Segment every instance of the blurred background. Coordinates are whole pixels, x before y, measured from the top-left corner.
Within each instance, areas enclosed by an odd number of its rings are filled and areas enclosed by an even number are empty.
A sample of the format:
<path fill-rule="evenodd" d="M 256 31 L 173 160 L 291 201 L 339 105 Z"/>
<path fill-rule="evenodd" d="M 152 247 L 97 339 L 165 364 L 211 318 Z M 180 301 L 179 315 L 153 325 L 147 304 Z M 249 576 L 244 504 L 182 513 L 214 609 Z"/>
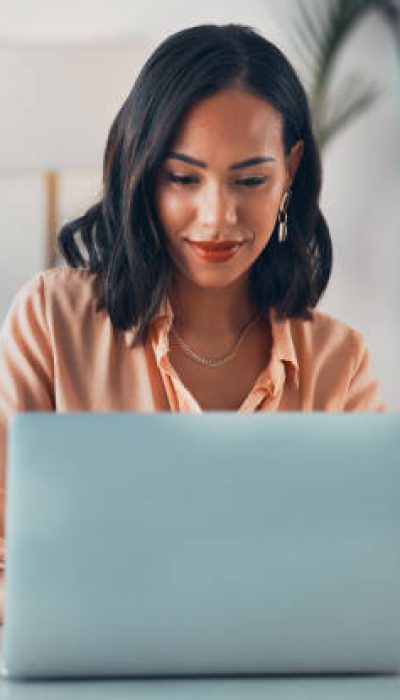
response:
<path fill-rule="evenodd" d="M 0 324 L 17 289 L 39 270 L 60 263 L 54 243 L 60 224 L 83 213 L 100 195 L 102 159 L 107 134 L 113 118 L 131 88 L 140 67 L 159 42 L 170 33 L 194 24 L 237 22 L 252 25 L 283 50 L 296 68 L 309 94 L 315 130 L 322 149 L 324 176 L 321 205 L 330 227 L 334 249 L 334 264 L 331 282 L 318 307 L 362 332 L 371 354 L 371 370 L 380 382 L 383 396 L 390 410 L 400 410 L 400 230 L 396 214 L 400 197 L 400 63 L 399 4 L 398 0 L 246 0 L 245 4 L 226 0 L 153 0 L 151 4 L 121 0 L 0 0 Z"/>

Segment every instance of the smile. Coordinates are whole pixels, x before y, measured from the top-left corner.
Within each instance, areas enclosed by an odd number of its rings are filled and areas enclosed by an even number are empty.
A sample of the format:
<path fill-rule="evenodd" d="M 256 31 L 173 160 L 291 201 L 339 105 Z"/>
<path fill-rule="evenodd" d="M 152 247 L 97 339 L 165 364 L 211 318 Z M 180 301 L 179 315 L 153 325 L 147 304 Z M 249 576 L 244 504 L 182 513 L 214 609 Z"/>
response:
<path fill-rule="evenodd" d="M 217 243 L 211 242 L 199 242 L 187 241 L 193 251 L 203 260 L 210 262 L 224 262 L 233 257 L 236 253 L 243 243 L 241 242 L 230 241 Z"/>

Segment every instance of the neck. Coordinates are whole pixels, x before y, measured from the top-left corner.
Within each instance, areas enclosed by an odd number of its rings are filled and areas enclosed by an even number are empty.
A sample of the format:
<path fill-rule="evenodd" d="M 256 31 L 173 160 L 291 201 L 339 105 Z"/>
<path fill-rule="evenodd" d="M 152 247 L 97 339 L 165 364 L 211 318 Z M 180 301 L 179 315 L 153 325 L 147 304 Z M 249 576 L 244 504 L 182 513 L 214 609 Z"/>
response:
<path fill-rule="evenodd" d="M 175 277 L 172 283 L 170 291 L 170 299 L 174 315 L 174 324 L 177 328 L 198 338 L 208 338 L 214 336 L 234 339 L 238 337 L 244 326 L 250 322 L 257 312 L 249 297 L 248 284 L 247 278 L 241 279 L 226 287 L 211 287 L 206 288 L 193 284 L 189 280 Z"/>

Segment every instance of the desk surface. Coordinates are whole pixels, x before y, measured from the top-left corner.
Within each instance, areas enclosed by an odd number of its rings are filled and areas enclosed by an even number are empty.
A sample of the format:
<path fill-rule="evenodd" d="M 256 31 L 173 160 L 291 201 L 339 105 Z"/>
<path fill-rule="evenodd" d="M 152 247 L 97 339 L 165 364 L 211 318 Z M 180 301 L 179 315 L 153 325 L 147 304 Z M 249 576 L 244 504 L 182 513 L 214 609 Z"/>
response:
<path fill-rule="evenodd" d="M 0 679 L 0 700 L 80 700 L 124 700 L 128 699 L 166 700 L 315 700 L 398 700 L 400 696 L 400 675 L 394 676 L 348 677 L 285 677 L 197 679 L 123 680 L 104 680 L 27 682 L 11 681 Z M 0 625 L 0 646 L 3 629 Z"/>

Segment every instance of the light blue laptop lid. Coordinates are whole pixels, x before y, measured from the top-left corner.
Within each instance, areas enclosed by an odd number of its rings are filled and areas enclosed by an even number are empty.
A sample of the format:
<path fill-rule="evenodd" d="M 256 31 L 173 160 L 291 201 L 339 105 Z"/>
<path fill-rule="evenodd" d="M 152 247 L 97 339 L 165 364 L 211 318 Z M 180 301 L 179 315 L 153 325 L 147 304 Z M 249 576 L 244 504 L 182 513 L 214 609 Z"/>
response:
<path fill-rule="evenodd" d="M 14 677 L 280 673 L 390 672 L 400 668 L 400 416 L 396 414 L 259 413 L 250 414 L 211 412 L 198 415 L 165 413 L 147 414 L 21 414 L 14 422 L 10 436 L 6 522 L 7 548 L 4 654 L 5 672 Z"/>

